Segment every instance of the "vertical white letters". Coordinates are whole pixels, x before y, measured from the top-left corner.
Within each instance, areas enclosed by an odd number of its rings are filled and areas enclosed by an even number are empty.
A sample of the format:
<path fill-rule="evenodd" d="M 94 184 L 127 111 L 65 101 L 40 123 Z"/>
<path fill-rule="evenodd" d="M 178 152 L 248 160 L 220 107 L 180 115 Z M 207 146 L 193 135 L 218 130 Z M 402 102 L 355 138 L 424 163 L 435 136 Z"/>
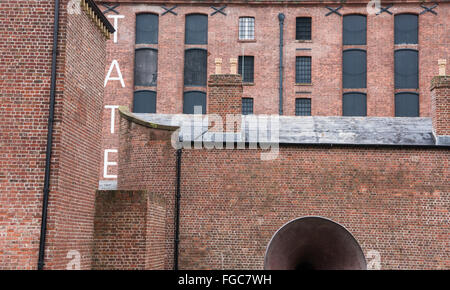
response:
<path fill-rule="evenodd" d="M 118 19 L 122 19 L 126 17 L 123 15 L 108 15 L 108 18 L 110 18 L 114 19 L 113 25 L 115 30 L 114 35 L 113 42 L 116 43 L 118 42 Z"/>
<path fill-rule="evenodd" d="M 105 79 L 104 86 L 105 88 L 109 80 L 118 80 L 121 82 L 121 86 L 125 89 L 125 85 L 119 65 L 117 60 L 113 60 L 110 67 Z M 114 67 L 116 68 L 118 75 L 117 77 L 111 77 L 112 69 L 113 71 Z"/>
<path fill-rule="evenodd" d="M 119 151 L 116 149 L 106 149 L 104 152 L 104 178 L 117 178 L 117 175 L 109 175 L 108 172 L 108 167 L 111 166 L 117 166 L 117 162 L 112 162 L 108 160 L 109 153 L 116 153 Z"/>
<path fill-rule="evenodd" d="M 110 105 L 106 105 L 105 108 L 107 109 L 111 109 L 111 118 L 110 116 L 111 121 L 110 130 L 111 134 L 114 134 L 115 130 L 115 111 L 119 106 Z"/>

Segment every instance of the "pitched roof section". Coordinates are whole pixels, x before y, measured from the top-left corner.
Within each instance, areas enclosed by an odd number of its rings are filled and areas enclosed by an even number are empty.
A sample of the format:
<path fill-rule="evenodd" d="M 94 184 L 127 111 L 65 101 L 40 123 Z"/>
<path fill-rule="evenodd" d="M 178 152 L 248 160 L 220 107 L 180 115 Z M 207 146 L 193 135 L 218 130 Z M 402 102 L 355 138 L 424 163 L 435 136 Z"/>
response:
<path fill-rule="evenodd" d="M 230 141 L 271 143 L 277 140 L 282 144 L 304 144 L 319 145 L 323 144 L 350 145 L 362 145 L 413 146 L 436 146 L 432 131 L 432 123 L 431 118 L 415 118 L 373 117 L 310 117 L 282 116 L 276 121 L 277 117 L 268 122 L 257 115 L 251 115 L 241 116 L 244 124 L 239 134 L 220 133 L 222 137 L 208 129 L 207 116 L 201 122 L 203 117 L 183 114 L 155 114 L 129 113 L 141 122 L 145 122 L 155 125 L 149 127 L 165 126 L 180 127 L 179 133 L 180 139 L 185 142 L 198 141 L 206 138 L 210 141 L 225 140 L 231 137 Z M 270 130 L 270 121 L 275 131 Z"/>

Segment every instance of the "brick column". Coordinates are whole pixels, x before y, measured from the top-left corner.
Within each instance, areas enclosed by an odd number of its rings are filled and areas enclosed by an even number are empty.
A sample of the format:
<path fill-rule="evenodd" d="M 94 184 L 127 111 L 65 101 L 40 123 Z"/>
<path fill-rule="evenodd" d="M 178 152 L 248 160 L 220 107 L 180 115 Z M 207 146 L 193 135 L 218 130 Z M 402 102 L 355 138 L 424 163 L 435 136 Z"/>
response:
<path fill-rule="evenodd" d="M 440 75 L 433 78 L 431 82 L 431 111 L 433 127 L 433 133 L 436 140 L 436 145 L 450 145 L 450 76 L 445 74 L 445 61 L 440 61 Z"/>
<path fill-rule="evenodd" d="M 228 74 L 221 74 L 221 59 L 217 59 L 216 64 L 216 74 L 210 75 L 208 82 L 208 107 L 207 114 L 217 114 L 222 117 L 223 122 L 226 123 L 226 115 L 229 114 L 240 115 L 242 111 L 242 100 L 243 88 L 241 76 L 236 73 L 236 69 L 232 67 L 237 63 L 237 59 L 231 59 L 232 73 Z"/>

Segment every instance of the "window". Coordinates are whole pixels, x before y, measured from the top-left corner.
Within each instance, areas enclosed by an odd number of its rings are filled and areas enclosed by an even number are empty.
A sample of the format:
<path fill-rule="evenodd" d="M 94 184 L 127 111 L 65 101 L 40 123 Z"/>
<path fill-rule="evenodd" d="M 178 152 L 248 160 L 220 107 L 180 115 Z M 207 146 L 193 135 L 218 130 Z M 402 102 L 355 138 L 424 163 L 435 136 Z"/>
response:
<path fill-rule="evenodd" d="M 185 56 L 184 79 L 184 86 L 206 86 L 207 78 L 207 51 L 203 49 L 187 49 L 185 52 Z"/>
<path fill-rule="evenodd" d="M 240 18 L 239 19 L 239 40 L 254 40 L 255 36 L 254 35 L 255 26 L 255 22 L 253 17 L 242 17 Z"/>
<path fill-rule="evenodd" d="M 144 90 L 146 91 L 137 91 L 134 93 L 133 106 L 133 112 L 136 113 L 156 113 L 156 92 L 152 91 L 148 91 Z"/>
<path fill-rule="evenodd" d="M 242 114 L 245 115 L 253 114 L 253 98 L 242 98 Z"/>
<path fill-rule="evenodd" d="M 297 98 L 295 101 L 295 115 L 298 116 L 311 116 L 311 99 L 309 98 Z"/>
<path fill-rule="evenodd" d="M 134 80 L 135 86 L 156 86 L 157 80 L 158 55 L 158 51 L 155 49 L 149 49 L 146 48 L 142 49 L 137 49 L 135 52 L 135 65 Z"/>
<path fill-rule="evenodd" d="M 410 49 L 401 49 L 395 51 L 394 57 L 395 75 L 395 88 L 400 89 L 408 88 L 417 89 L 418 87 L 418 51 Z"/>
<path fill-rule="evenodd" d="M 366 63 L 366 51 L 357 49 L 352 49 L 343 51 L 343 88 L 366 88 L 366 70 L 367 72 Z"/>
<path fill-rule="evenodd" d="M 362 15 L 345 15 L 343 18 L 343 45 L 366 45 L 366 16 Z"/>
<path fill-rule="evenodd" d="M 137 14 L 136 17 L 136 44 L 158 44 L 158 15 L 152 14 Z"/>
<path fill-rule="evenodd" d="M 418 44 L 418 15 L 410 14 L 400 14 L 395 16 L 394 22 L 395 32 L 395 44 Z"/>
<path fill-rule="evenodd" d="M 254 81 L 254 57 L 252 56 L 239 56 L 238 61 L 238 73 L 242 76 L 243 82 L 248 83 L 253 83 Z"/>
<path fill-rule="evenodd" d="M 296 40 L 311 40 L 311 18 L 309 17 L 297 17 L 296 20 Z"/>
<path fill-rule="evenodd" d="M 343 96 L 343 116 L 365 116 L 367 115 L 366 110 L 366 94 L 362 93 L 345 93 Z"/>
<path fill-rule="evenodd" d="M 311 57 L 307 56 L 300 56 L 296 57 L 296 83 L 299 84 L 310 84 L 311 82 Z"/>
<path fill-rule="evenodd" d="M 185 33 L 185 44 L 207 44 L 208 34 L 208 16 L 200 14 L 192 14 L 186 16 Z"/>
<path fill-rule="evenodd" d="M 398 117 L 418 117 L 419 115 L 419 95 L 415 93 L 405 92 L 403 93 L 397 93 L 395 96 L 395 116 Z"/>
<path fill-rule="evenodd" d="M 184 94 L 183 109 L 183 113 L 186 114 L 194 114 L 196 105 L 197 106 L 201 106 L 201 108 L 202 114 L 206 114 L 206 93 L 197 91 L 193 91 L 189 92 L 185 92 Z"/>

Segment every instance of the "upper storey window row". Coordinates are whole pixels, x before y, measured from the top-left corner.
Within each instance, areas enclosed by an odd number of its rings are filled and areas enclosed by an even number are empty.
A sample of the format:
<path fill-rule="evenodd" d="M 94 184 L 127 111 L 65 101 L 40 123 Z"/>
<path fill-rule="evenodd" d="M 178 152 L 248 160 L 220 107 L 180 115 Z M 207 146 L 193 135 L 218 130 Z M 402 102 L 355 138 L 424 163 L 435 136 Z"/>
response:
<path fill-rule="evenodd" d="M 365 15 L 353 14 L 343 16 L 343 45 L 366 45 L 367 41 L 367 18 Z M 395 44 L 418 44 L 418 15 L 414 14 L 396 14 L 394 20 L 394 34 Z M 136 44 L 158 44 L 159 16 L 156 14 L 145 13 L 136 15 Z M 190 14 L 186 15 L 185 30 L 185 44 L 208 44 L 208 16 L 203 14 Z M 255 40 L 255 17 L 239 17 L 239 40 Z M 296 40 L 311 40 L 311 17 L 296 17 Z"/>

